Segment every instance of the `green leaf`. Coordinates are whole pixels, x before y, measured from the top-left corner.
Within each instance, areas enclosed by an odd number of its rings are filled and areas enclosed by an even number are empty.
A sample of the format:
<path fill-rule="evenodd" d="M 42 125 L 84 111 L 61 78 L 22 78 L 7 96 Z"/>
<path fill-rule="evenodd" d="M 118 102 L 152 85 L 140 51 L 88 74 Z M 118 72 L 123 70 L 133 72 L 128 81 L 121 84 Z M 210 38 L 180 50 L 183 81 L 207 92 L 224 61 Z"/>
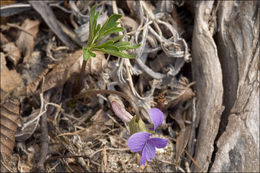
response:
<path fill-rule="evenodd" d="M 130 135 L 131 135 L 137 132 L 147 132 L 145 125 L 145 124 L 140 117 L 138 122 L 136 122 L 136 114 L 129 123 L 128 123 L 130 131 Z"/>
<path fill-rule="evenodd" d="M 96 57 L 96 54 L 91 51 L 88 49 L 84 47 L 83 48 L 83 58 L 85 61 L 89 60 L 90 57 Z"/>
<path fill-rule="evenodd" d="M 114 41 L 113 43 L 113 40 L 108 40 L 96 46 L 93 47 L 98 48 L 104 48 L 110 45 L 113 45 Z"/>
<path fill-rule="evenodd" d="M 126 46 L 130 45 L 130 43 L 126 41 L 120 41 L 114 44 L 114 45 L 118 47 Z"/>
<path fill-rule="evenodd" d="M 136 115 L 135 115 L 128 124 L 129 126 L 130 131 L 130 135 L 131 135 L 138 132 L 143 132 L 154 133 L 154 131 L 151 131 L 146 128 L 146 124 L 143 122 L 141 118 L 140 117 L 137 123 L 136 119 L 137 119 Z"/>
<path fill-rule="evenodd" d="M 117 26 L 119 23 L 116 21 L 122 17 L 122 15 L 118 14 L 112 14 L 114 15 L 110 16 L 102 27 L 100 31 L 100 33 L 103 33 L 112 28 Z"/>
<path fill-rule="evenodd" d="M 90 12 L 89 21 L 89 33 L 88 44 L 92 44 L 91 43 L 94 37 L 95 27 L 96 29 L 97 20 L 99 12 L 96 13 L 95 10 L 96 12 L 96 5 L 95 5 L 91 8 Z"/>
<path fill-rule="evenodd" d="M 124 28 L 122 27 L 115 27 L 111 28 L 107 30 L 106 31 L 101 33 L 101 32 L 100 30 L 98 37 L 97 35 L 96 43 L 99 43 L 102 39 L 108 35 L 119 32 L 123 32 L 124 30 Z"/>
<path fill-rule="evenodd" d="M 86 62 L 91 56 L 87 50 L 88 49 L 83 49 L 83 58 Z"/>
<path fill-rule="evenodd" d="M 139 47 L 140 45 L 141 44 L 131 45 L 129 44 L 131 43 L 124 41 L 120 41 L 122 42 L 118 42 L 113 45 L 119 48 L 117 49 L 121 50 L 120 51 L 128 49 L 135 49 Z"/>
<path fill-rule="evenodd" d="M 135 58 L 135 55 L 132 55 L 124 53 L 120 51 L 119 51 L 117 47 L 113 46 L 113 49 L 110 48 L 112 47 L 100 48 L 95 48 L 94 46 L 93 50 L 96 50 L 101 51 L 108 54 L 118 57 L 127 58 L 131 58 L 129 59 Z"/>
<path fill-rule="evenodd" d="M 101 25 L 99 23 L 95 29 L 94 35 L 95 35 L 100 31 Z"/>
<path fill-rule="evenodd" d="M 116 42 L 122 39 L 125 35 L 120 35 L 115 37 L 114 37 L 111 39 L 109 40 L 113 40 L 111 41 Z"/>
<path fill-rule="evenodd" d="M 129 42 L 120 41 L 124 36 L 125 35 L 118 36 L 104 42 L 98 45 L 99 42 L 107 36 L 108 36 L 114 33 L 123 32 L 125 28 L 121 27 L 118 27 L 119 22 L 117 21 L 123 16 L 118 14 L 114 14 L 108 18 L 104 25 L 97 24 L 97 20 L 100 12 L 96 12 L 96 5 L 95 5 L 91 8 L 90 12 L 89 23 L 89 37 L 87 45 L 87 48 L 83 48 L 83 56 L 84 60 L 88 60 L 91 56 L 93 57 L 97 56 L 92 52 L 92 50 L 96 50 L 101 51 L 105 53 L 110 54 L 114 56 L 125 58 L 135 58 L 135 56 L 122 52 L 123 50 L 130 49 L 134 49 L 140 46 L 141 45 L 132 45 L 131 46 Z"/>
<path fill-rule="evenodd" d="M 93 57 L 96 57 L 96 54 L 89 50 L 88 49 L 89 54 Z"/>
<path fill-rule="evenodd" d="M 109 50 L 120 51 L 116 46 L 112 45 L 108 45 L 102 48 L 103 49 Z"/>

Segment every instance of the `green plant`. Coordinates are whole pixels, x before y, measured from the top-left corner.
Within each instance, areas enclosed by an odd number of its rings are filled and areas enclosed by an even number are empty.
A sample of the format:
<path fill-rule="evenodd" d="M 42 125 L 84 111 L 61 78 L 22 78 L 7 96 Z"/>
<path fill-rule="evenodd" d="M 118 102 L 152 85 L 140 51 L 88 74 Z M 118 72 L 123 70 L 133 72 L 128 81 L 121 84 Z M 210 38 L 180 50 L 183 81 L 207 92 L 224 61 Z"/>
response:
<path fill-rule="evenodd" d="M 120 22 L 116 22 L 123 16 L 119 14 L 114 14 L 108 18 L 104 25 L 101 28 L 101 25 L 96 23 L 100 12 L 96 12 L 96 6 L 93 6 L 90 12 L 89 25 L 89 37 L 87 45 L 87 47 L 83 47 L 83 56 L 86 61 L 91 57 L 95 57 L 96 55 L 92 51 L 94 50 L 101 51 L 105 53 L 110 54 L 114 56 L 126 58 L 135 58 L 135 56 L 123 52 L 124 50 L 129 49 L 135 49 L 139 47 L 140 46 L 139 44 L 135 45 L 130 45 L 130 43 L 126 41 L 120 41 L 124 36 L 125 35 L 120 35 L 106 41 L 102 43 L 99 42 L 105 38 L 105 37 L 115 33 L 121 32 L 125 31 L 123 27 L 118 27 L 119 23 Z"/>
<path fill-rule="evenodd" d="M 119 35 L 107 40 L 108 41 L 101 42 L 104 38 L 112 34 L 125 31 L 123 27 L 118 27 L 119 23 L 118 20 L 123 16 L 119 14 L 114 14 L 108 18 L 104 25 L 101 28 L 101 24 L 97 24 L 97 21 L 99 14 L 98 10 L 96 13 L 96 5 L 91 8 L 89 20 L 89 36 L 88 40 L 87 45 L 85 48 L 83 45 L 83 56 L 84 60 L 82 65 L 80 77 L 78 81 L 77 86 L 76 93 L 78 93 L 82 85 L 82 82 L 86 66 L 86 62 L 92 57 L 96 57 L 96 54 L 92 51 L 101 51 L 107 54 L 109 54 L 117 57 L 128 58 L 136 58 L 134 57 L 136 56 L 125 53 L 124 51 L 128 49 L 134 49 L 138 48 L 141 44 L 131 45 L 130 44 L 130 43 L 126 41 L 119 41 L 126 35 Z"/>

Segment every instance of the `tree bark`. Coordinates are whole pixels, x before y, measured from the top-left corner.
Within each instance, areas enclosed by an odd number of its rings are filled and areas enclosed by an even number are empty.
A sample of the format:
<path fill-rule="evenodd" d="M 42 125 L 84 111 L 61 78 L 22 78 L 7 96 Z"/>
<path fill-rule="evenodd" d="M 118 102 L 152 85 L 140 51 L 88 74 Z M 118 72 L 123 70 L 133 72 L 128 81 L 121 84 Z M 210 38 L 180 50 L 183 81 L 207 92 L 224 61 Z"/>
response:
<path fill-rule="evenodd" d="M 194 166 L 192 169 L 195 171 L 207 171 L 208 167 L 210 163 L 212 154 L 214 149 L 214 141 L 218 132 L 219 125 L 221 114 L 223 110 L 222 104 L 223 90 L 222 77 L 222 73 L 216 45 L 213 38 L 208 24 L 211 19 L 210 14 L 213 8 L 214 1 L 201 1 L 196 4 L 195 11 L 195 21 L 192 42 L 192 68 L 193 78 L 195 81 L 197 99 L 196 114 L 196 126 L 198 126 L 198 133 L 196 137 L 195 152 L 195 159 L 202 169 L 203 170 L 199 170 Z"/>
<path fill-rule="evenodd" d="M 216 157 L 210 170 L 213 172 L 224 172 L 228 171 L 245 172 L 259 172 L 259 88 L 259 73 L 258 69 L 259 59 L 259 5 L 257 1 L 246 2 L 240 1 L 226 1 L 221 4 L 218 16 L 219 32 L 217 35 L 217 45 L 223 73 L 224 95 L 223 101 L 226 108 L 222 116 L 221 130 L 219 133 L 220 138 L 217 140 Z"/>
<path fill-rule="evenodd" d="M 195 159 L 202 169 L 192 166 L 192 171 L 228 172 L 226 171 L 239 172 L 259 172 L 259 72 L 259 22 L 260 16 L 259 9 L 259 2 L 255 1 L 221 1 L 217 14 L 217 30 L 215 40 L 213 39 L 214 17 L 214 1 L 196 2 L 195 15 L 195 20 L 192 43 L 192 69 L 193 77 L 196 83 L 196 93 L 197 97 L 195 125 L 199 131 L 193 135 L 193 139 L 196 139 L 194 154 Z M 194 140 L 190 140 L 189 146 L 194 142 Z"/>

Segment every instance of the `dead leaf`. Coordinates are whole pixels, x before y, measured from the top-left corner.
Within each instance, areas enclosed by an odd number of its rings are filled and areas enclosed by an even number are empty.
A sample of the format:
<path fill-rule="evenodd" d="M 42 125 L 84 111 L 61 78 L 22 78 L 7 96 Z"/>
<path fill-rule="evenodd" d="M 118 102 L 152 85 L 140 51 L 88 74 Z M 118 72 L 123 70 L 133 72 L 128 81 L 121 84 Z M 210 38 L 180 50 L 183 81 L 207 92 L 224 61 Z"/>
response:
<path fill-rule="evenodd" d="M 0 139 L 0 143 L 1 155 L 3 159 L 3 161 L 7 161 L 12 153 L 15 142 L 15 135 L 17 127 L 18 119 L 20 115 L 19 113 L 20 113 L 19 101 L 16 99 L 12 99 L 14 100 L 9 100 L 3 104 L 0 108 L 1 108 L 0 117 L 1 121 L 0 122 L 0 132 L 1 136 Z"/>
<path fill-rule="evenodd" d="M 128 31 L 130 32 L 131 31 L 135 31 L 138 27 L 139 26 L 137 22 L 133 19 L 127 16 L 123 16 L 121 19 L 121 22 L 123 26 L 127 29 L 128 28 L 132 28 Z"/>
<path fill-rule="evenodd" d="M 36 109 L 38 110 L 34 110 L 28 117 L 24 117 L 22 118 L 22 122 L 23 122 L 21 127 L 18 127 L 15 137 L 16 141 L 24 141 L 28 139 L 33 134 L 36 129 L 37 126 L 39 122 L 39 118 L 38 120 L 33 121 L 32 120 L 39 115 L 40 111 L 40 109 Z M 28 124 L 25 124 L 29 122 L 31 121 L 32 121 L 32 122 Z"/>
<path fill-rule="evenodd" d="M 7 6 L 12 4 L 16 4 L 17 2 L 13 0 L 9 0 L 7 1 L 1 1 L 0 6 L 0 7 Z M 8 17 L 4 17 L 2 14 L 2 9 L 1 11 L 1 17 L 0 15 L 1 20 L 1 24 L 5 24 L 7 22 L 9 18 Z"/>
<path fill-rule="evenodd" d="M 82 133 L 80 135 L 83 141 L 91 141 L 95 136 L 95 134 L 100 133 L 102 133 L 103 130 L 107 129 L 105 123 L 110 120 L 106 113 L 101 108 L 100 110 L 95 113 L 95 114 L 91 119 L 92 124 L 91 126 L 86 128 L 86 130 Z"/>
<path fill-rule="evenodd" d="M 184 26 L 181 20 L 177 11 L 177 7 L 176 9 L 175 5 L 173 5 L 173 9 L 171 15 L 173 19 L 177 24 L 177 28 L 179 33 L 181 33 L 185 31 Z"/>
<path fill-rule="evenodd" d="M 175 155 L 178 163 L 181 156 L 184 151 L 184 150 L 188 143 L 190 137 L 191 131 L 192 130 L 191 125 L 186 125 L 185 122 L 184 114 L 187 114 L 187 112 L 182 112 L 180 108 L 179 108 L 175 111 L 174 115 L 176 116 L 174 116 L 170 114 L 170 117 L 174 119 L 177 123 L 180 129 L 179 133 L 176 140 L 176 153 Z"/>
<path fill-rule="evenodd" d="M 21 57 L 21 55 L 20 48 L 19 50 L 13 42 L 9 42 L 11 43 L 4 44 L 3 47 L 2 45 L 3 51 L 7 53 L 7 57 L 9 61 L 10 60 L 13 64 L 15 66 L 17 65 Z"/>
<path fill-rule="evenodd" d="M 30 5 L 31 4 L 35 11 L 37 11 L 41 16 L 45 22 L 49 27 L 57 36 L 65 45 L 73 49 L 77 47 L 74 42 L 72 42 L 69 38 L 62 30 L 56 17 L 51 8 L 47 3 L 48 2 L 42 1 L 29 1 Z"/>
<path fill-rule="evenodd" d="M 1 57 L 1 71 L 0 69 L 1 75 L 0 73 L 1 78 L 0 82 L 1 84 L 1 88 L 4 92 L 8 93 L 11 92 L 18 87 L 22 85 L 22 80 L 20 75 L 14 70 L 10 70 L 6 67 L 6 63 L 5 56 L 2 52 L 0 53 Z"/>
<path fill-rule="evenodd" d="M 152 61 L 150 61 L 150 64 L 149 64 L 151 68 L 152 69 L 156 72 L 162 71 L 166 67 L 171 64 L 174 64 L 176 61 L 176 59 L 167 57 L 165 53 L 160 53 L 162 54 L 156 55 L 158 57 Z"/>
<path fill-rule="evenodd" d="M 194 83 L 195 82 L 189 83 L 189 80 L 185 77 L 181 77 L 178 82 L 176 86 L 174 86 L 172 90 L 166 90 L 165 92 L 166 98 L 165 96 L 166 101 L 163 103 L 161 104 L 165 104 L 163 106 L 163 110 L 165 110 L 169 108 L 169 107 L 173 107 L 186 101 L 187 101 L 195 96 L 195 93 L 193 92 L 191 87 Z"/>
<path fill-rule="evenodd" d="M 5 35 L 1 33 L 0 34 L 0 41 L 1 45 L 7 44 L 9 42 Z M 1 29 L 2 31 L 2 26 Z"/>
<path fill-rule="evenodd" d="M 91 119 L 91 120 L 93 124 L 93 125 L 100 126 L 104 125 L 105 122 L 109 120 L 109 118 L 106 114 L 101 108 L 97 113 L 96 111 L 96 113 Z"/>
<path fill-rule="evenodd" d="M 44 67 L 42 67 L 41 62 L 41 55 L 39 51 L 34 51 L 31 56 L 28 62 L 23 66 L 24 70 L 21 73 L 22 79 L 27 82 L 25 82 L 23 87 L 18 87 L 13 93 L 14 96 L 31 96 L 36 92 L 43 80 L 43 76 L 44 78 L 57 64 L 52 63 L 47 65 L 47 68 L 44 64 Z"/>
<path fill-rule="evenodd" d="M 106 60 L 103 52 L 96 51 L 92 51 L 96 54 L 96 57 L 92 58 L 91 57 L 87 63 L 86 70 L 86 74 L 92 74 L 97 75 L 104 70 L 105 67 L 106 69 L 108 62 L 107 64 L 107 60 Z M 83 58 L 84 57 L 80 58 L 83 59 Z"/>
<path fill-rule="evenodd" d="M 17 3 L 16 0 L 10 0 L 6 1 L 1 1 L 0 6 L 0 7 L 8 5 L 15 4 Z"/>
<path fill-rule="evenodd" d="M 39 26 L 40 22 L 38 20 L 34 20 L 26 19 L 22 25 L 22 28 L 27 32 L 22 31 L 18 38 L 16 42 L 16 44 L 21 51 L 23 52 L 24 56 L 24 63 L 26 63 L 29 59 L 34 48 L 34 40 L 39 30 Z"/>
<path fill-rule="evenodd" d="M 83 60 L 82 50 L 79 50 L 70 55 L 60 62 L 58 64 L 45 78 L 45 81 L 43 87 L 43 91 L 49 90 L 50 89 L 56 86 L 60 86 L 64 84 L 73 74 L 79 74 L 82 66 Z M 91 58 L 87 63 L 86 72 L 85 74 L 98 74 L 107 66 L 107 62 L 103 53 L 94 51 L 96 53 L 96 57 L 95 58 Z"/>
<path fill-rule="evenodd" d="M 191 126 L 189 125 L 180 131 L 178 136 L 176 140 L 176 158 L 177 162 L 178 162 L 188 143 L 190 134 L 191 132 Z"/>
<path fill-rule="evenodd" d="M 21 87 L 17 89 L 16 95 L 31 95 L 31 94 L 36 92 L 36 91 L 39 87 L 39 84 L 41 84 L 43 80 L 43 77 L 45 77 L 43 85 L 40 89 L 42 89 L 43 92 L 55 87 L 63 86 L 68 79 L 74 75 L 80 73 L 81 67 L 83 62 L 82 51 L 83 50 L 80 50 L 76 51 L 72 54 L 67 54 L 69 55 L 60 61 L 56 62 L 56 64 L 51 64 L 39 75 L 38 79 L 35 80 L 29 84 L 25 87 Z M 91 58 L 87 63 L 86 71 L 85 73 L 86 75 L 90 74 L 94 74 L 98 75 L 107 65 L 107 61 L 103 53 L 94 51 L 95 52 L 97 56 L 95 58 Z"/>
<path fill-rule="evenodd" d="M 127 5 L 130 11 L 130 14 L 131 16 L 134 15 L 135 5 L 136 7 L 136 2 L 131 0 L 126 0 Z"/>
<path fill-rule="evenodd" d="M 17 168 L 19 171 L 19 172 L 23 173 L 27 172 L 31 172 L 31 170 L 33 167 L 32 163 L 28 161 L 27 162 L 21 159 L 19 159 L 18 163 Z"/>
<path fill-rule="evenodd" d="M 64 85 L 65 82 L 70 78 L 72 74 L 81 72 L 80 71 L 80 69 L 83 59 L 82 57 L 81 59 L 82 54 L 82 50 L 78 50 L 72 54 L 70 54 L 65 58 L 58 62 L 57 61 L 57 65 L 52 68 L 54 69 L 45 76 L 45 80 L 42 89 L 43 87 L 43 91 L 46 91 L 50 89 L 55 87 Z"/>
<path fill-rule="evenodd" d="M 118 139 L 114 136 L 110 135 L 109 138 L 111 145 L 116 148 L 118 147 L 118 143 L 117 145 Z"/>

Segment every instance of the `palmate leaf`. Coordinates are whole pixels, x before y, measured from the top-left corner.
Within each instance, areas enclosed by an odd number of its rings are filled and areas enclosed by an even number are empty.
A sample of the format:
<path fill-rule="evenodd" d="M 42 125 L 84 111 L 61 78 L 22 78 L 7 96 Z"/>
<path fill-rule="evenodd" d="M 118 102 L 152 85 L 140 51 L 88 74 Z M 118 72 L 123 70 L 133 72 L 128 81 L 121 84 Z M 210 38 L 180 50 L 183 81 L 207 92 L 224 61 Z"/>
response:
<path fill-rule="evenodd" d="M 105 23 L 100 30 L 100 34 L 102 34 L 108 30 L 115 27 L 120 23 L 118 22 L 117 21 L 123 16 L 119 14 L 113 14 L 113 15 L 109 17 L 107 21 Z"/>
<path fill-rule="evenodd" d="M 94 50 L 101 51 L 105 53 L 110 54 L 114 56 L 125 58 L 135 58 L 135 56 L 122 52 L 123 51 L 129 49 L 134 49 L 139 47 L 141 45 L 130 45 L 130 43 L 124 41 L 120 41 L 124 36 L 125 35 L 117 36 L 111 39 L 100 44 L 98 43 L 107 36 L 116 33 L 125 31 L 123 27 L 118 27 L 119 23 L 118 20 L 123 16 L 118 14 L 114 14 L 108 18 L 104 25 L 97 24 L 97 20 L 100 12 L 96 12 L 96 5 L 91 8 L 89 20 L 89 37 L 87 45 L 87 48 L 83 48 L 83 56 L 84 60 L 88 60 L 91 56 L 95 57 L 96 56 L 92 51 Z"/>

